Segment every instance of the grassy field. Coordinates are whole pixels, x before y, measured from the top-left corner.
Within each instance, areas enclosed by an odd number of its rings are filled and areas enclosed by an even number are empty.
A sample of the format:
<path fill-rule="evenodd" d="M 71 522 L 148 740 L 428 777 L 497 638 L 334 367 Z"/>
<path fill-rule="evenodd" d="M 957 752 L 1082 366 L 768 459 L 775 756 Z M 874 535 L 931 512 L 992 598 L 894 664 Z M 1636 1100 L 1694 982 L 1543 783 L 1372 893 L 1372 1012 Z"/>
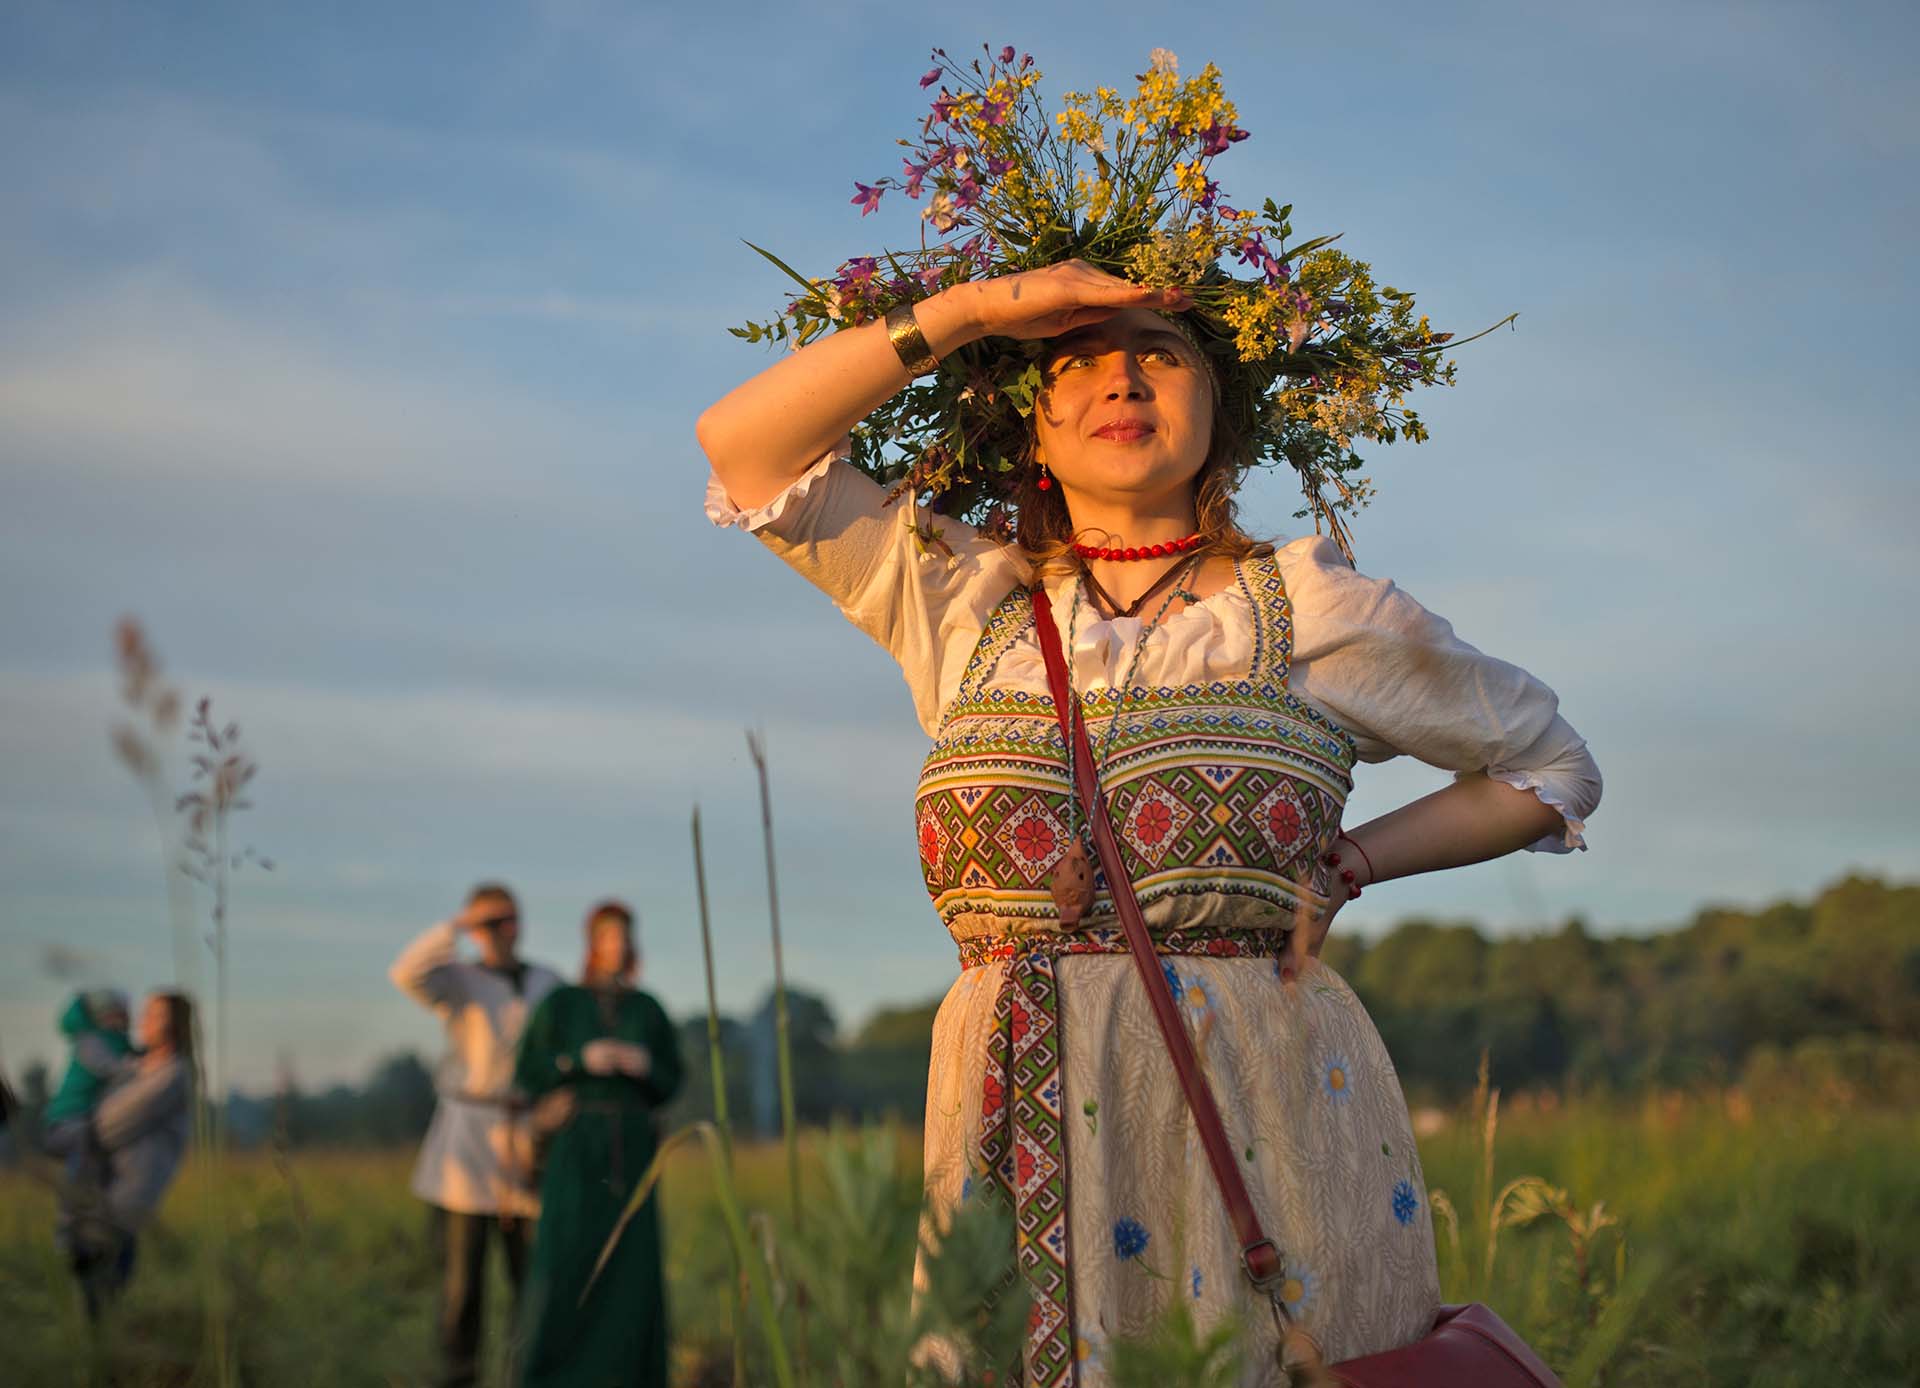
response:
<path fill-rule="evenodd" d="M 1422 1141 L 1428 1180 L 1456 1217 L 1437 1221 L 1446 1295 L 1489 1300 L 1575 1384 L 1913 1384 L 1920 1374 L 1920 1179 L 1914 1175 L 1920 1116 L 1890 1111 L 1751 1110 L 1742 1100 L 1668 1098 L 1642 1102 L 1508 1105 L 1498 1113 L 1489 1173 L 1484 1115 L 1456 1115 Z M 422 1209 L 406 1192 L 409 1153 L 297 1153 L 283 1166 L 264 1154 L 235 1157 L 217 1183 L 227 1229 L 224 1256 L 241 1381 L 251 1385 L 385 1385 L 429 1382 L 429 1320 L 434 1281 Z M 101 1336 L 91 1339 L 52 1241 L 50 1192 L 17 1172 L 0 1173 L 0 1318 L 7 1340 L 0 1379 L 24 1385 L 170 1385 L 212 1381 L 202 1368 L 209 1249 L 217 1223 L 203 1171 L 188 1170 L 143 1246 L 133 1288 Z M 706 1158 L 689 1149 L 673 1159 L 665 1178 L 677 1370 L 686 1385 L 729 1381 L 728 1258 Z M 808 1252 L 814 1267 L 865 1260 L 864 1277 L 904 1286 L 918 1156 L 913 1133 L 900 1132 L 864 1166 L 841 1164 L 841 1189 L 821 1169 L 822 1135 L 808 1140 L 809 1219 L 872 1246 Z M 828 1289 L 812 1312 L 816 1382 L 831 1382 L 828 1345 L 888 1315 Z M 778 1147 L 742 1151 L 739 1181 L 751 1209 L 784 1209 L 784 1167 Z M 756 1237 L 784 1249 L 784 1220 L 756 1221 Z M 497 1382 L 504 1351 L 496 1336 L 491 1356 Z"/>

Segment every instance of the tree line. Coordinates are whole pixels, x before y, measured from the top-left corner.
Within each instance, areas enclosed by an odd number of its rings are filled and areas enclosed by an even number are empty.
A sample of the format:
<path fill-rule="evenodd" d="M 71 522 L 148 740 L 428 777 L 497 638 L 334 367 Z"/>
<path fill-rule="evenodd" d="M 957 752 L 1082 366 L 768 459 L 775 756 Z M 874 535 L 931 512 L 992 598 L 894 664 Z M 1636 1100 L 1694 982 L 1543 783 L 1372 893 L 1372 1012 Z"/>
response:
<path fill-rule="evenodd" d="M 1806 1097 L 1920 1104 L 1920 887 L 1852 875 L 1803 902 L 1783 901 L 1754 912 L 1709 906 L 1677 929 L 1639 935 L 1596 935 L 1577 917 L 1545 933 L 1491 937 L 1473 923 L 1410 919 L 1374 941 L 1334 932 L 1322 958 L 1349 981 L 1379 1028 L 1412 1103 L 1447 1104 L 1472 1090 L 1481 1052 L 1489 1054 L 1492 1080 L 1504 1089 L 1616 1093 L 1735 1084 Z M 807 1122 L 896 1115 L 917 1123 L 924 1107 L 935 999 L 883 1011 L 846 1036 L 826 1000 L 802 988 L 788 989 L 797 1112 Z M 364 1085 L 234 1098 L 229 1117 L 236 1142 L 385 1147 L 417 1140 L 433 1111 L 433 1074 L 417 1056 L 403 1052 L 380 1062 Z M 752 1014 L 719 1019 L 730 1115 L 742 1132 L 774 1135 L 779 1113 L 773 1000 L 770 994 Z M 681 1025 L 688 1083 L 668 1117 L 675 1123 L 715 1112 L 706 1017 L 700 1014 Z M 47 1093 L 48 1075 L 39 1066 L 24 1074 L 20 1096 L 27 1123 Z"/>

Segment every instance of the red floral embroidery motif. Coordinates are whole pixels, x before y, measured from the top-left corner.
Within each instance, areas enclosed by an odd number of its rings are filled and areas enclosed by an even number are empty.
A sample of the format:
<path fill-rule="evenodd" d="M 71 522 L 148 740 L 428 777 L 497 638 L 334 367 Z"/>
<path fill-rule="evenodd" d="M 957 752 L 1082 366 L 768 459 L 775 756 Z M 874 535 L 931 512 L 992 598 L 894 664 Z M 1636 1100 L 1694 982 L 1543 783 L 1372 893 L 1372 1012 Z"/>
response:
<path fill-rule="evenodd" d="M 932 818 L 922 818 L 919 831 L 919 850 L 924 864 L 931 866 L 936 862 L 939 852 L 939 840 L 938 829 Z"/>
<path fill-rule="evenodd" d="M 1142 842 L 1150 846 L 1157 846 L 1173 828 L 1173 817 L 1166 805 L 1158 800 L 1151 800 L 1144 803 L 1136 814 L 1134 825 L 1135 833 Z"/>
<path fill-rule="evenodd" d="M 1241 953 L 1238 944 L 1234 941 L 1222 938 L 1215 938 L 1207 941 L 1205 945 L 1205 951 L 1208 955 L 1219 956 L 1237 956 Z"/>
<path fill-rule="evenodd" d="M 1301 832 L 1301 817 L 1298 809 L 1290 800 L 1280 799 L 1269 808 L 1269 827 L 1274 838 L 1280 845 L 1291 845 Z"/>
<path fill-rule="evenodd" d="M 1030 1149 L 1023 1146 L 1017 1149 L 1016 1158 L 1017 1184 L 1024 1186 L 1031 1180 L 1035 1169 L 1035 1159 Z"/>
<path fill-rule="evenodd" d="M 1013 837 L 1016 850 L 1025 858 L 1036 861 L 1043 860 L 1052 854 L 1056 846 L 1056 837 L 1051 828 L 1035 815 L 1022 821 L 1014 828 Z"/>
<path fill-rule="evenodd" d="M 1010 1007 L 1011 1038 L 1016 1044 L 1024 1038 L 1029 1028 L 1028 1011 L 1015 1001 Z"/>
<path fill-rule="evenodd" d="M 998 1077 L 990 1073 L 984 1077 L 982 1109 L 982 1116 L 989 1119 L 998 1114 L 1004 1103 L 1004 1089 Z"/>

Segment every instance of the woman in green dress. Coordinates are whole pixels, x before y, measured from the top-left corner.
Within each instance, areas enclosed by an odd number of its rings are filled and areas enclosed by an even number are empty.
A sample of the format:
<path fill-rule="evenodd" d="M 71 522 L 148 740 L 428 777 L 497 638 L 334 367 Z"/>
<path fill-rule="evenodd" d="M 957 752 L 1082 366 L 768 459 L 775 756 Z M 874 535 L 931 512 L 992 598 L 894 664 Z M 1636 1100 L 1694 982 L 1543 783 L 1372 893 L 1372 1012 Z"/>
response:
<path fill-rule="evenodd" d="M 668 1383 L 668 1337 L 657 1194 L 631 1220 L 590 1294 L 583 1298 L 595 1262 L 657 1150 L 657 1112 L 677 1093 L 683 1073 L 673 1026 L 657 1000 L 633 986 L 638 964 L 631 909 L 611 900 L 593 908 L 586 921 L 587 950 L 581 985 L 558 988 L 541 1002 L 522 1036 L 514 1085 L 535 1105 L 535 1126 L 551 1134 L 541 1186 L 541 1212 L 526 1290 L 526 1337 L 521 1357 L 522 1384 L 598 1388 L 650 1388 Z"/>

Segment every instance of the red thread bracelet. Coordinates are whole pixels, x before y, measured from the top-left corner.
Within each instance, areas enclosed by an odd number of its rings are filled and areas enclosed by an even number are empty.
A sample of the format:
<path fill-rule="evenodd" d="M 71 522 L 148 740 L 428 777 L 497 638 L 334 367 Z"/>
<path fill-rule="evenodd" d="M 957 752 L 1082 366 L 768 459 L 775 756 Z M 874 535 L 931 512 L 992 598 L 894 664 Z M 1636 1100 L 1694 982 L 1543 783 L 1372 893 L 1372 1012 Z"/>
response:
<path fill-rule="evenodd" d="M 1361 855 L 1369 870 L 1369 885 L 1377 880 L 1377 874 L 1364 847 L 1350 837 L 1343 834 L 1335 841 L 1344 840 L 1354 847 Z"/>

